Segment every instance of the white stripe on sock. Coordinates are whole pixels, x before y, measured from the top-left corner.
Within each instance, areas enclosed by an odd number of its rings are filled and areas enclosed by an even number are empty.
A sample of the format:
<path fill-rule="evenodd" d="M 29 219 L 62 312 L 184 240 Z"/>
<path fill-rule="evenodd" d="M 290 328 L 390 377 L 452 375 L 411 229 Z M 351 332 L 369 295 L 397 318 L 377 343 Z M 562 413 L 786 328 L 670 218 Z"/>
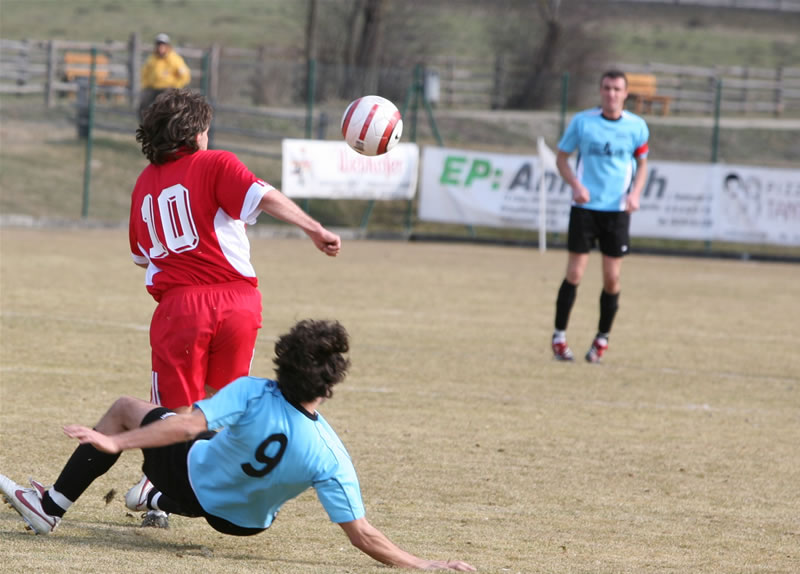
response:
<path fill-rule="evenodd" d="M 163 493 L 160 492 L 155 493 L 152 498 L 148 504 L 148 507 L 153 510 L 160 510 L 157 503 Z"/>
<path fill-rule="evenodd" d="M 48 491 L 47 491 L 51 500 L 57 505 L 65 511 L 74 503 L 68 499 L 62 494 L 51 487 Z"/>

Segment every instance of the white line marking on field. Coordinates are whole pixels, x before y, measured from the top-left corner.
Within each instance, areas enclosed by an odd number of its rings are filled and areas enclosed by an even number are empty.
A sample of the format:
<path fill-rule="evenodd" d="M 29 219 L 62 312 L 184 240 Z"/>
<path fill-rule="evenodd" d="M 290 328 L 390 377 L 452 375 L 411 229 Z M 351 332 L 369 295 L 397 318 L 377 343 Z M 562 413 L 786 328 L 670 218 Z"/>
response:
<path fill-rule="evenodd" d="M 10 311 L 0 312 L 0 317 L 5 318 L 29 318 L 88 325 L 116 327 L 138 331 L 149 331 L 149 325 L 145 325 L 112 321 L 108 321 L 75 317 L 60 316 L 28 313 L 21 313 Z"/>
<path fill-rule="evenodd" d="M 605 364 L 602 368 L 621 370 L 628 370 L 650 372 L 681 376 L 707 376 L 731 379 L 749 379 L 763 382 L 778 383 L 792 383 L 796 384 L 800 383 L 800 379 L 788 376 L 782 376 L 766 375 L 754 373 L 739 373 L 727 371 L 718 371 L 694 369 L 681 369 L 673 367 L 650 368 L 625 365 L 611 365 Z"/>

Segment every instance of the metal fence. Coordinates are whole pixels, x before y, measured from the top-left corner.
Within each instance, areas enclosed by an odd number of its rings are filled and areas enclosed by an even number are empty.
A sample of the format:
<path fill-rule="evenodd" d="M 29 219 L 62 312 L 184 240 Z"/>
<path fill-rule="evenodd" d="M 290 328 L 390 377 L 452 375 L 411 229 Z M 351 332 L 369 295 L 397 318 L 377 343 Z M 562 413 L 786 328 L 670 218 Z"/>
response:
<path fill-rule="evenodd" d="M 800 67 L 759 68 L 755 67 L 714 67 L 676 66 L 662 63 L 636 64 L 598 62 L 590 67 L 592 75 L 573 76 L 570 80 L 570 106 L 578 109 L 596 104 L 597 70 L 613 65 L 630 73 L 645 73 L 656 77 L 658 94 L 670 99 L 670 113 L 686 115 L 708 115 L 713 113 L 718 82 L 722 81 L 721 106 L 726 114 L 784 116 L 800 116 Z M 349 93 L 350 80 L 361 72 L 340 66 L 319 64 L 312 68 L 306 60 L 266 49 L 248 50 L 214 45 L 207 49 L 177 47 L 192 71 L 192 86 L 206 92 L 211 100 L 220 105 L 250 107 L 295 107 L 309 98 L 309 69 L 314 69 L 313 97 L 316 104 L 346 102 L 360 94 Z M 140 93 L 140 67 L 148 52 L 135 33 L 127 42 L 109 42 L 102 44 L 60 41 L 13 41 L 0 39 L 0 93 L 43 95 L 45 104 L 50 107 L 78 92 L 78 82 L 68 74 L 67 54 L 86 53 L 93 48 L 104 57 L 103 79 L 97 86 L 99 96 L 134 109 Z M 435 58 L 424 63 L 426 84 L 435 94 L 434 105 L 443 110 L 509 110 L 509 104 L 523 87 L 527 72 L 502 57 L 477 60 Z M 378 84 L 380 93 L 397 102 L 405 98 L 413 77 L 412 68 L 386 68 L 379 71 Z M 543 107 L 555 111 L 561 104 L 561 74 L 550 79 Z"/>
<path fill-rule="evenodd" d="M 655 75 L 658 93 L 672 98 L 669 117 L 650 116 L 653 145 L 659 159 L 678 161 L 705 161 L 780 166 L 798 164 L 796 139 L 785 126 L 800 126 L 800 68 L 767 69 L 681 67 L 655 63 L 644 66 L 602 63 L 606 66 L 616 65 L 629 72 Z M 551 102 L 545 110 L 523 111 L 503 109 L 503 104 L 520 84 L 520 74 L 500 58 L 481 60 L 436 60 L 427 62 L 424 69 L 384 69 L 379 76 L 380 92 L 408 110 L 404 140 L 507 151 L 511 153 L 528 153 L 535 135 L 543 136 L 554 146 L 565 122 L 565 102 L 573 110 L 598 104 L 598 66 L 592 66 L 594 76 L 551 77 Z M 313 66 L 303 60 L 265 51 L 235 50 L 213 45 L 210 49 L 177 48 L 193 72 L 192 86 L 208 94 L 216 110 L 210 135 L 216 146 L 249 156 L 264 156 L 270 161 L 280 158 L 282 138 L 335 138 L 340 115 L 348 100 L 342 86 L 355 71 L 335 66 Z M 0 93 L 12 94 L 62 110 L 74 110 L 78 133 L 86 134 L 88 102 L 94 102 L 92 121 L 95 129 L 132 134 L 137 126 L 138 73 L 146 53 L 133 36 L 128 43 L 112 42 L 100 45 L 71 42 L 13 42 L 0 40 Z M 371 213 L 371 222 L 385 229 L 406 228 L 412 206 L 381 202 L 380 206 L 313 200 L 312 210 L 321 221 L 339 226 L 365 227 L 363 213 Z M 121 81 L 95 85 L 95 97 L 90 99 L 88 78 L 66 80 L 66 52 L 92 52 L 106 56 L 106 77 Z M 528 238 L 525 232 L 478 229 L 479 236 L 498 240 Z M 748 131 L 756 122 L 768 126 L 764 134 Z M 84 213 L 88 210 L 89 168 L 86 172 Z M 444 233 L 474 239 L 463 230 L 450 229 Z M 263 174 L 280 186 L 280 172 Z M 746 129 L 739 129 L 730 123 L 739 118 Z M 415 232 L 439 232 L 420 225 Z M 421 93 L 435 102 L 416 97 Z"/>

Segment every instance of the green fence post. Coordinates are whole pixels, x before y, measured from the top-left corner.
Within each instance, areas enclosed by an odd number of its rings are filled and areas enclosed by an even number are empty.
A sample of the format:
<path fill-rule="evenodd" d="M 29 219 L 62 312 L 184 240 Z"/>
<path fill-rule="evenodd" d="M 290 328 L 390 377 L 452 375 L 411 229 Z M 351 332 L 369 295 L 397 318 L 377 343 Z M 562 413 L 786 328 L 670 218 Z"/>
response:
<path fill-rule="evenodd" d="M 306 111 L 305 134 L 306 139 L 311 139 L 313 131 L 313 111 L 315 96 L 316 63 L 314 59 L 307 60 L 307 82 L 306 105 Z M 304 198 L 302 202 L 302 209 L 308 213 L 310 209 L 310 198 Z"/>
<path fill-rule="evenodd" d="M 569 72 L 565 72 L 562 74 L 561 93 L 561 102 L 560 119 L 559 138 L 564 135 L 565 125 L 565 121 L 567 109 L 569 80 Z"/>
<path fill-rule="evenodd" d="M 417 119 L 420 97 L 424 99 L 423 90 L 423 67 L 421 63 L 415 66 L 412 87 L 413 94 L 409 94 L 413 98 L 411 111 L 412 115 L 410 141 L 416 144 L 416 137 Z M 407 201 L 405 220 L 405 231 L 407 236 L 410 236 L 412 228 L 413 206 L 413 198 Z"/>
<path fill-rule="evenodd" d="M 714 122 L 712 131 L 711 154 L 711 163 L 718 163 L 719 135 L 719 130 L 721 107 L 722 79 L 718 77 L 716 84 L 714 111 Z M 705 250 L 710 253 L 712 244 L 710 240 L 705 240 Z"/>
<path fill-rule="evenodd" d="M 427 99 L 423 97 L 423 101 L 427 114 L 430 125 L 434 136 L 436 140 L 439 147 L 444 147 L 444 143 L 437 126 L 433 112 L 433 109 L 431 104 Z"/>
<path fill-rule="evenodd" d="M 91 47 L 91 58 L 89 80 L 88 111 L 87 140 L 86 146 L 82 208 L 82 217 L 87 219 L 88 215 L 91 174 L 91 165 L 93 138 L 94 110 L 95 104 L 96 81 L 95 77 L 96 67 L 97 51 L 96 47 Z"/>
<path fill-rule="evenodd" d="M 422 72 L 422 64 L 417 64 L 414 70 L 413 87 L 413 102 L 412 107 L 411 130 L 410 138 L 411 142 L 416 142 L 417 120 L 419 105 L 419 101 L 422 90 L 421 78 Z"/>
<path fill-rule="evenodd" d="M 368 201 L 367 205 L 363 214 L 362 213 L 361 228 L 362 232 L 366 230 L 370 217 L 375 205 L 375 200 L 373 199 Z"/>
<path fill-rule="evenodd" d="M 209 50 L 204 53 L 202 64 L 203 73 L 202 90 L 213 109 L 213 103 L 210 98 L 210 70 L 211 52 Z M 211 122 L 209 127 L 208 138 L 208 149 L 214 149 L 214 114 L 212 114 Z"/>
<path fill-rule="evenodd" d="M 316 63 L 314 59 L 309 59 L 307 63 L 307 89 L 306 114 L 305 135 L 306 139 L 311 139 L 313 128 L 313 111 L 315 95 L 315 87 Z"/>
<path fill-rule="evenodd" d="M 712 146 L 711 163 L 717 163 L 718 159 L 719 135 L 720 112 L 721 108 L 722 78 L 718 78 L 716 85 L 714 113 L 714 122 L 712 134 Z"/>
<path fill-rule="evenodd" d="M 210 56 L 209 51 L 205 51 L 203 56 L 202 63 L 203 78 L 202 83 L 202 89 L 205 96 L 208 97 L 210 88 L 209 83 Z"/>

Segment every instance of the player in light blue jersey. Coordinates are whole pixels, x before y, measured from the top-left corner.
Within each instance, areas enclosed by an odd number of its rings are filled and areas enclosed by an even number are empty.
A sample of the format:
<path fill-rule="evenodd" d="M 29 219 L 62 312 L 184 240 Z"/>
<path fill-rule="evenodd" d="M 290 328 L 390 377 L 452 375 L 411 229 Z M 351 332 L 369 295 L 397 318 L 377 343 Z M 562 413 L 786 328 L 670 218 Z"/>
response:
<path fill-rule="evenodd" d="M 598 243 L 602 254 L 603 288 L 600 299 L 600 316 L 597 333 L 585 357 L 588 362 L 598 363 L 608 347 L 608 338 L 618 306 L 622 257 L 628 252 L 630 214 L 639 209 L 639 199 L 646 180 L 649 131 L 645 120 L 623 109 L 627 94 L 627 79 L 622 71 L 611 70 L 604 73 L 601 79 L 601 107 L 575 114 L 559 143 L 556 163 L 560 174 L 574 191 L 568 231 L 568 261 L 566 275 L 558 292 L 552 348 L 556 360 L 572 361 L 574 357 L 567 343 L 566 331 L 570 313 L 592 249 Z M 575 170 L 570 167 L 568 160 L 574 151 L 578 152 Z"/>
<path fill-rule="evenodd" d="M 24 488 L 0 474 L 0 492 L 37 534 L 50 534 L 59 524 L 64 514 L 95 479 L 110 470 L 123 450 L 141 448 L 144 455 L 143 471 L 152 482 L 143 482 L 137 495 L 147 508 L 190 517 L 203 517 L 218 532 L 242 536 L 258 534 L 270 526 L 283 503 L 313 487 L 331 521 L 339 524 L 353 545 L 380 562 L 395 566 L 432 570 L 475 571 L 473 566 L 459 560 L 425 560 L 401 549 L 367 521 L 356 472 L 346 448 L 317 409 L 324 400 L 332 396 L 333 386 L 342 381 L 350 364 L 345 354 L 349 348 L 348 334 L 338 322 L 301 320 L 275 344 L 276 380 L 241 377 L 210 398 L 196 402 L 191 412 L 179 413 L 127 396 L 117 400 L 93 429 L 77 425 L 64 426 L 64 433 L 81 442 L 50 489 L 31 479 L 32 488 Z"/>

